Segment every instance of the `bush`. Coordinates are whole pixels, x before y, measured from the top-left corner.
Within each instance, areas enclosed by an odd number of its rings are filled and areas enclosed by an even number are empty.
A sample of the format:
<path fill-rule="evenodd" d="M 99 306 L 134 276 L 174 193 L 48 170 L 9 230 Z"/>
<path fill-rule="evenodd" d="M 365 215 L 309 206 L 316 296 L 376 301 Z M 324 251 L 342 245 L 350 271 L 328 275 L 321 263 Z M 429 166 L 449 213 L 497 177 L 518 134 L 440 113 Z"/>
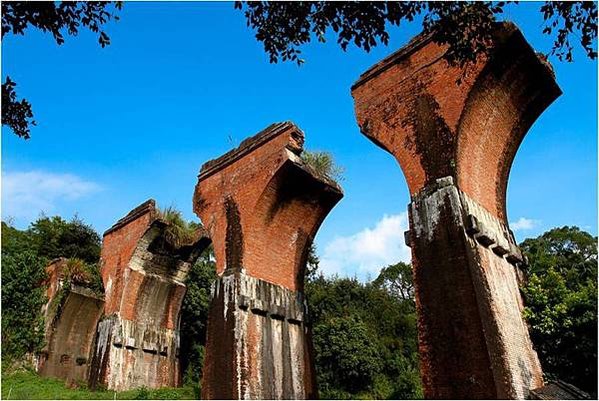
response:
<path fill-rule="evenodd" d="M 187 281 L 187 291 L 182 303 L 181 316 L 181 367 L 184 374 L 184 382 L 189 385 L 196 386 L 200 383 L 205 351 L 206 333 L 208 314 L 210 303 L 210 289 L 216 278 L 216 270 L 212 255 L 212 248 L 208 248 L 198 259 L 191 269 Z"/>
<path fill-rule="evenodd" d="M 529 266 L 526 272 L 527 280 L 522 288 L 525 304 L 524 316 L 530 325 L 531 338 L 538 353 L 545 373 L 549 379 L 560 379 L 577 386 L 597 397 L 597 238 L 575 227 L 565 227 L 553 229 L 534 239 L 528 239 L 520 245 L 529 259 Z"/>
<path fill-rule="evenodd" d="M 41 308 L 46 302 L 45 290 L 41 285 L 46 276 L 45 268 L 46 260 L 27 250 L 16 254 L 2 253 L 2 356 L 4 361 L 20 359 L 26 355 L 40 351 L 44 344 L 44 323 Z"/>

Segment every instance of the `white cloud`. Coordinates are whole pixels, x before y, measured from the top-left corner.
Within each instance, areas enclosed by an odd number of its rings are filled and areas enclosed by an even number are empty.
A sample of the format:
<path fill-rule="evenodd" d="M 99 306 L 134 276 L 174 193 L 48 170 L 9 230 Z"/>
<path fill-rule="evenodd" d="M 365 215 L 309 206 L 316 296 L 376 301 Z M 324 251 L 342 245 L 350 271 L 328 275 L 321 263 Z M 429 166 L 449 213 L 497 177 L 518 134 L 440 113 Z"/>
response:
<path fill-rule="evenodd" d="M 60 174 L 36 170 L 32 171 L 22 171 L 2 172 L 2 218 L 12 217 L 16 219 L 30 221 L 36 218 L 42 211 L 48 213 L 53 212 L 57 205 L 64 201 L 73 201 L 98 191 L 101 187 L 93 182 L 85 180 L 75 175 L 69 174 Z"/>
<path fill-rule="evenodd" d="M 404 232 L 408 229 L 407 212 L 397 215 L 386 215 L 372 228 L 366 228 L 359 232 L 349 236 L 335 238 L 325 246 L 321 257 L 320 267 L 326 275 L 337 274 L 341 276 L 350 276 L 357 275 L 360 279 L 375 278 L 383 267 L 400 261 L 409 262 L 411 256 L 410 249 L 405 245 Z"/>
<path fill-rule="evenodd" d="M 516 222 L 512 222 L 510 223 L 510 227 L 513 231 L 517 231 L 530 230 L 537 227 L 540 223 L 540 221 L 538 220 L 529 219 L 522 217 L 520 217 Z"/>

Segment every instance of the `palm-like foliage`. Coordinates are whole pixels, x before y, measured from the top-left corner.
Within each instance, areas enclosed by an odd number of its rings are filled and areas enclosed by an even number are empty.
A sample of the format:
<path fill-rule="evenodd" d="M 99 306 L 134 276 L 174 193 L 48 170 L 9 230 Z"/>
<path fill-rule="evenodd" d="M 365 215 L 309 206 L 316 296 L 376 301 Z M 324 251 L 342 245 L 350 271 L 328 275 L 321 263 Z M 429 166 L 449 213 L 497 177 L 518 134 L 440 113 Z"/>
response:
<path fill-rule="evenodd" d="M 330 153 L 321 151 L 304 151 L 301 155 L 302 160 L 318 174 L 334 181 L 339 181 L 343 179 L 343 174 L 344 170 L 341 166 L 336 165 L 332 155 Z"/>
<path fill-rule="evenodd" d="M 164 233 L 165 240 L 170 244 L 176 247 L 192 243 L 195 238 L 196 228 L 193 223 L 190 223 L 185 220 L 180 212 L 173 207 L 168 207 L 158 211 L 158 217 L 166 222 L 168 225 Z"/>

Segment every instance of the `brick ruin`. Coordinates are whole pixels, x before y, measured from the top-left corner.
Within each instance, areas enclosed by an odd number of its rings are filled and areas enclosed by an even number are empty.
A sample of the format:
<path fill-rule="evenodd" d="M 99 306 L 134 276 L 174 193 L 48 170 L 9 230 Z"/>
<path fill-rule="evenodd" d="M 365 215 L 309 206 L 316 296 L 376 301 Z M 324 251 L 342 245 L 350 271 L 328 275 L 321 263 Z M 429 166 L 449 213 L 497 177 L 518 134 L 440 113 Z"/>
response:
<path fill-rule="evenodd" d="M 140 387 L 155 388 L 180 386 L 179 341 L 180 310 L 186 290 L 185 283 L 190 267 L 213 240 L 218 278 L 213 289 L 207 337 L 207 352 L 204 369 L 203 394 L 204 398 L 316 398 L 311 336 L 303 290 L 304 271 L 309 247 L 318 228 L 330 210 L 342 198 L 342 191 L 336 183 L 305 165 L 300 156 L 303 149 L 304 133 L 290 122 L 272 125 L 222 157 L 203 165 L 194 197 L 194 210 L 204 221 L 206 228 L 198 228 L 193 242 L 176 247 L 167 240 L 168 223 L 161 218 L 152 199 L 135 208 L 104 233 L 100 262 L 105 293 L 103 299 L 80 285 L 63 289 L 63 273 L 68 260 L 60 258 L 49 265 L 48 296 L 50 300 L 45 308 L 47 346 L 39 357 L 38 368 L 41 375 L 63 378 L 69 383 L 88 382 L 91 388 L 101 387 L 121 391 Z"/>
<path fill-rule="evenodd" d="M 68 385 L 74 385 L 87 380 L 87 374 L 90 364 L 90 353 L 93 345 L 95 330 L 103 311 L 104 300 L 84 285 L 66 282 L 65 277 L 65 272 L 68 267 L 67 259 L 61 258 L 52 261 L 46 268 L 48 278 L 45 284 L 47 287 L 46 294 L 48 301 L 43 309 L 45 324 L 45 346 L 38 357 L 36 367 L 39 374 L 43 376 L 57 377 L 65 380 Z"/>
<path fill-rule="evenodd" d="M 240 146 L 217 159 L 207 162 L 202 166 L 194 196 L 194 210 L 212 237 L 218 276 L 209 313 L 206 352 L 203 374 L 202 399 L 300 399 L 317 397 L 310 330 L 303 290 L 304 271 L 309 247 L 316 232 L 325 217 L 342 196 L 341 188 L 334 182 L 308 167 L 299 156 L 303 149 L 304 133 L 291 123 L 279 123 L 270 126 L 255 136 L 242 142 Z"/>
<path fill-rule="evenodd" d="M 101 273 L 105 289 L 105 300 L 104 315 L 98 325 L 89 376 L 90 387 L 94 388 L 99 384 L 108 388 L 120 391 L 143 386 L 149 388 L 180 386 L 179 355 L 179 323 L 181 304 L 186 291 L 185 280 L 191 266 L 210 242 L 202 230 L 198 230 L 195 240 L 191 243 L 175 247 L 164 236 L 169 226 L 158 214 L 153 200 L 149 200 L 133 210 L 104 233 L 101 255 Z"/>
<path fill-rule="evenodd" d="M 446 48 L 433 42 L 430 36 L 418 36 L 406 46 L 366 71 L 352 87 L 358 123 L 363 134 L 395 157 L 403 170 L 411 195 L 409 210 L 410 231 L 406 235 L 406 242 L 411 246 L 417 302 L 421 367 L 425 397 L 455 399 L 527 398 L 530 390 L 543 386 L 542 371 L 521 314 L 523 306 L 518 287 L 518 269 L 525 263 L 506 219 L 506 191 L 509 171 L 516 152 L 528 129 L 543 111 L 561 94 L 550 65 L 530 47 L 519 30 L 512 24 L 505 23 L 498 27 L 489 55 L 464 68 L 452 67 L 443 58 Z"/>
<path fill-rule="evenodd" d="M 100 268 L 105 289 L 104 299 L 77 285 L 63 286 L 62 273 L 66 262 L 59 258 L 48 267 L 49 301 L 45 308 L 47 345 L 39 358 L 38 369 L 42 375 L 60 377 L 71 383 L 85 381 L 115 390 L 179 386 L 179 321 L 187 274 L 194 261 L 212 241 L 218 277 L 213 290 L 208 322 L 202 398 L 300 399 L 317 397 L 310 327 L 303 290 L 303 276 L 309 247 L 324 218 L 343 196 L 340 186 L 302 162 L 304 133 L 289 122 L 271 125 L 230 152 L 202 165 L 193 199 L 193 208 L 204 224 L 191 243 L 174 247 L 166 238 L 169 224 L 160 218 L 152 199 L 140 205 L 104 233 Z M 518 287 L 520 269 L 525 262 L 506 219 L 506 190 L 510 167 L 523 137 L 540 114 L 561 94 L 550 65 L 531 48 L 515 25 L 504 23 L 498 29 L 489 54 L 464 67 L 449 66 L 443 57 L 446 49 L 423 34 L 364 73 L 352 88 L 357 118 L 362 133 L 397 159 L 406 177 L 411 196 L 406 242 L 412 250 L 418 317 L 421 370 L 426 398 L 454 399 L 527 398 L 532 390 L 543 387 L 542 371 L 521 314 L 523 306 Z"/>

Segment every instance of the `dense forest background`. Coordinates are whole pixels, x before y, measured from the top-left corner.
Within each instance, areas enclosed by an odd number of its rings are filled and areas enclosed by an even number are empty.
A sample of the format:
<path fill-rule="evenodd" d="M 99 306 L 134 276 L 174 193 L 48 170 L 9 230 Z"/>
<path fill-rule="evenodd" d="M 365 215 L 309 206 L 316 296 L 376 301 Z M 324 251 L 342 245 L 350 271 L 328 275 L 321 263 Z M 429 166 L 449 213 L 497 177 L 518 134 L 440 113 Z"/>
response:
<path fill-rule="evenodd" d="M 320 398 L 341 399 L 371 398 L 376 399 L 409 399 L 422 398 L 417 349 L 417 327 L 411 267 L 403 263 L 382 267 L 379 276 L 370 282 L 363 283 L 354 278 L 326 277 L 321 273 L 316 250 L 312 247 L 306 270 L 306 290 L 311 316 Z M 520 245 L 529 259 L 529 266 L 524 272 L 526 279 L 521 289 L 526 305 L 524 315 L 529 324 L 533 341 L 548 379 L 561 379 L 597 396 L 597 238 L 575 227 L 564 227 L 551 230 L 536 238 L 526 240 Z M 46 301 L 43 285 L 46 264 L 55 257 L 71 258 L 66 279 L 85 283 L 101 291 L 101 282 L 98 267 L 101 243 L 100 236 L 82 220 L 76 217 L 68 221 L 58 217 L 42 216 L 26 230 L 19 230 L 2 221 L 2 350 L 3 374 L 11 367 L 21 366 L 43 347 L 43 326 L 41 307 Z M 215 278 L 213 257 L 209 248 L 193 266 L 188 279 L 188 290 L 183 303 L 181 322 L 181 352 L 185 384 L 199 394 L 203 359 L 210 287 Z"/>

